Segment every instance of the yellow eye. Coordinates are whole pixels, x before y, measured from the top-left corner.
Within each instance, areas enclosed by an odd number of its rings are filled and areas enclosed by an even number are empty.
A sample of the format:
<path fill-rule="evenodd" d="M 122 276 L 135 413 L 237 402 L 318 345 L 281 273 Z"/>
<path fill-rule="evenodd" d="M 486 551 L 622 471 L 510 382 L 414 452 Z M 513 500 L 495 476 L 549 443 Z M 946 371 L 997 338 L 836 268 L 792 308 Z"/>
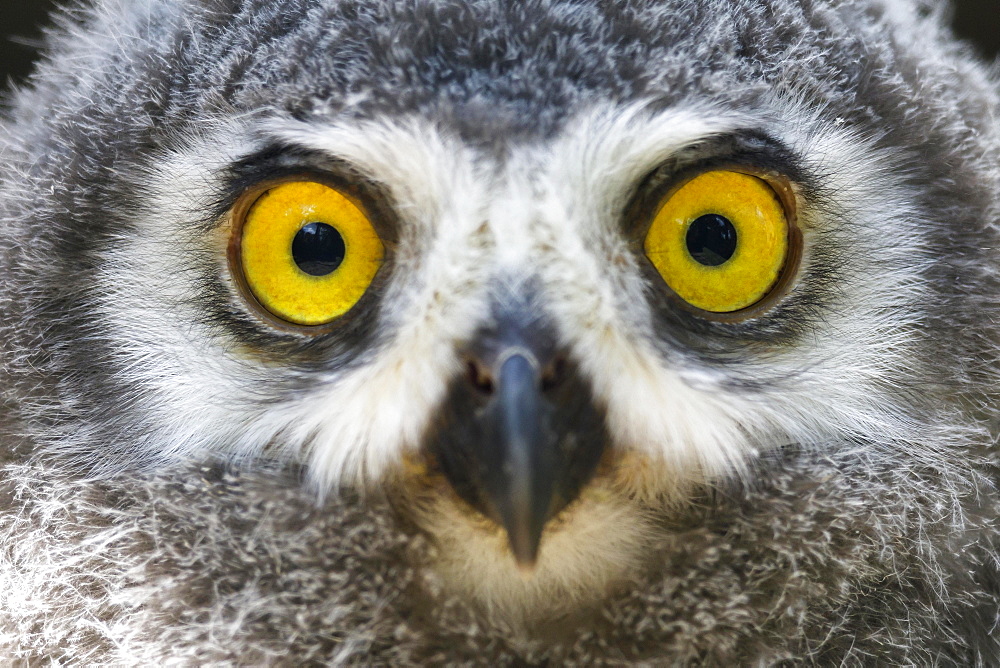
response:
<path fill-rule="evenodd" d="M 384 247 L 370 220 L 358 206 L 339 191 L 317 182 L 297 181 L 277 185 L 263 193 L 250 206 L 243 219 L 236 254 L 247 287 L 259 303 L 272 314 L 287 322 L 307 326 L 327 324 L 348 312 L 362 297 L 372 282 L 384 259 Z"/>
<path fill-rule="evenodd" d="M 781 201 L 774 190 L 762 179 L 742 173 L 729 171 L 713 171 L 699 175 L 668 196 L 656 213 L 644 243 L 645 253 L 668 285 L 678 296 L 696 308 L 715 313 L 728 313 L 750 307 L 765 298 L 778 283 L 789 257 L 790 224 Z"/>

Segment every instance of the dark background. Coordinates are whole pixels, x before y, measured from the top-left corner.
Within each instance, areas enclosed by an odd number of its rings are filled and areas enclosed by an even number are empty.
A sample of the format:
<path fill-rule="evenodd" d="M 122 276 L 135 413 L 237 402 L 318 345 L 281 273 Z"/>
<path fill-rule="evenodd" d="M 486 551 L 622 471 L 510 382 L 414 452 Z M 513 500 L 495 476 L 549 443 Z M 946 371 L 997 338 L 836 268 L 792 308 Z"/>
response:
<path fill-rule="evenodd" d="M 54 3 L 44 0 L 0 0 L 0 90 L 11 80 L 22 80 L 30 70 L 32 60 L 39 42 L 40 30 L 39 26 L 45 24 L 47 12 Z M 980 53 L 989 58 L 995 58 L 1000 50 L 1000 0 L 955 0 L 954 24 L 956 31 L 960 36 L 973 42 Z"/>

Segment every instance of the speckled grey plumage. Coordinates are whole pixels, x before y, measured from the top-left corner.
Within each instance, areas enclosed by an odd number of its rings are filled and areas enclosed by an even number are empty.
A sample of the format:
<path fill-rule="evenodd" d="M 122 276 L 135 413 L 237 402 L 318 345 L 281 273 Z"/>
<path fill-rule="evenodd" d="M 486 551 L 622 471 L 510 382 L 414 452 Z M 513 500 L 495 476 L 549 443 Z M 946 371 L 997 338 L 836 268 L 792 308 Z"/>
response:
<path fill-rule="evenodd" d="M 428 663 L 604 665 L 631 662 L 710 665 L 771 665 L 788 659 L 818 664 L 879 662 L 914 665 L 988 665 L 996 655 L 993 535 L 996 506 L 918 505 L 914 497 L 937 498 L 935 472 L 916 474 L 854 451 L 833 457 L 789 457 L 770 463 L 755 490 L 726 490 L 692 513 L 670 519 L 675 525 L 658 544 L 662 561 L 595 612 L 585 610 L 566 636 L 528 638 L 485 623 L 461 601 L 441 595 L 418 576 L 420 565 L 435 558 L 434 547 L 397 521 L 384 503 L 361 504 L 350 496 L 318 510 L 290 476 L 237 476 L 204 467 L 88 485 L 47 467 L 6 466 L 1 526 L 5 535 L 5 584 L 18 587 L 0 625 L 0 644 L 8 656 L 87 663 L 121 660 L 143 663 L 298 664 L 308 661 L 360 664 L 423 665 Z M 952 525 L 955 514 L 967 515 L 961 531 Z"/>
<path fill-rule="evenodd" d="M 16 660 L 70 663 L 295 664 L 311 661 L 365 664 L 705 664 L 710 665 L 841 664 L 991 665 L 1000 662 L 996 421 L 1000 148 L 997 83 L 938 25 L 938 9 L 907 2 L 591 1 L 251 0 L 247 2 L 148 0 L 68 13 L 30 87 L 15 94 L 5 131 L 0 199 L 0 384 L 4 450 L 0 498 L 0 655 Z M 384 502 L 347 493 L 317 509 L 297 470 L 253 463 L 238 473 L 208 462 L 159 462 L 144 414 L 133 409 L 151 389 L 130 383 L 94 301 L 98 268 L 127 234 L 159 155 L 212 119 L 277 114 L 304 120 L 413 114 L 431 117 L 469 142 L 495 152 L 551 134 L 595 96 L 650 101 L 663 108 L 700 99 L 743 111 L 776 90 L 796 97 L 830 123 L 845 124 L 896 155 L 928 223 L 922 228 L 930 258 L 920 276 L 932 297 L 911 305 L 918 314 L 896 383 L 872 400 L 904 403 L 912 449 L 880 436 L 761 453 L 744 476 L 704 489 L 688 510 L 663 510 L 646 571 L 581 619 L 531 635 L 500 627 L 442 589 L 424 567 L 435 558 L 435 545 Z M 285 354 L 305 365 L 318 353 L 258 335 L 227 307 L 207 278 L 202 292 L 207 320 L 250 341 L 267 358 Z M 823 320 L 819 315 L 775 333 L 793 340 Z M 87 476 L 108 461 L 124 470 L 96 480 Z M 836 263 L 829 264 L 825 280 L 836 284 Z"/>

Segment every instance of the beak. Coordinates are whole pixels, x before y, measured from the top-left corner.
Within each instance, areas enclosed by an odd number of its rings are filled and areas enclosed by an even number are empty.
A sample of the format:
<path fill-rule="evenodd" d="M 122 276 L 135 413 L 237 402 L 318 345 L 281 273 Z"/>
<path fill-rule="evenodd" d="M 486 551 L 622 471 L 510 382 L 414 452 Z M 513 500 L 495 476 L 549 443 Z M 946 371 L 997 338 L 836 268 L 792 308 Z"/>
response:
<path fill-rule="evenodd" d="M 518 563 L 523 567 L 532 567 L 536 561 L 542 532 L 545 524 L 552 515 L 552 507 L 557 502 L 555 484 L 561 469 L 565 467 L 558 446 L 558 436 L 552 427 L 554 407 L 543 395 L 541 373 L 538 362 L 530 352 L 516 349 L 506 352 L 499 366 L 494 397 L 488 403 L 482 417 L 484 440 L 480 449 L 484 490 L 508 535 L 511 548 Z"/>
<path fill-rule="evenodd" d="M 429 440 L 430 449 L 450 483 L 464 500 L 505 529 L 512 554 L 522 570 L 531 571 L 537 562 L 545 525 L 576 497 L 592 476 L 607 442 L 603 418 L 595 408 L 589 387 L 580 377 L 573 363 L 556 348 L 554 334 L 525 303 L 510 309 L 511 300 L 503 300 L 508 307 L 496 316 L 492 327 L 482 332 L 467 352 L 467 374 L 453 383 L 437 433 Z"/>

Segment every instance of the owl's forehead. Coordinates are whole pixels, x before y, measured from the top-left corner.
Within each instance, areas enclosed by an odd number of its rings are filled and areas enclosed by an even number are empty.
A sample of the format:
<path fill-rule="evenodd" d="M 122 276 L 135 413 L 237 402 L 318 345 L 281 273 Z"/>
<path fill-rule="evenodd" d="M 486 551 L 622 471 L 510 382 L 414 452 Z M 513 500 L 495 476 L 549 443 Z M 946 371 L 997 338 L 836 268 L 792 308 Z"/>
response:
<path fill-rule="evenodd" d="M 240 49 L 197 54 L 195 79 L 207 91 L 229 91 L 234 106 L 251 110 L 279 107 L 311 121 L 346 114 L 361 118 L 395 117 L 416 114 L 435 118 L 471 142 L 492 145 L 499 136 L 507 142 L 551 136 L 594 98 L 613 99 L 624 105 L 639 99 L 652 100 L 665 107 L 693 97 L 719 97 L 735 105 L 754 98 L 805 59 L 810 60 L 810 76 L 794 76 L 798 93 L 828 97 L 852 86 L 861 74 L 853 60 L 856 40 L 832 13 L 814 16 L 800 8 L 782 7 L 780 19 L 769 4 L 712 3 L 710 13 L 689 2 L 667 0 L 663 2 L 531 1 L 432 2 L 409 0 L 350 2 L 325 0 L 305 4 L 297 11 L 268 9 L 265 3 L 249 3 L 215 42 L 237 44 Z M 814 53 L 831 32 L 839 32 L 837 49 L 818 62 Z"/>

